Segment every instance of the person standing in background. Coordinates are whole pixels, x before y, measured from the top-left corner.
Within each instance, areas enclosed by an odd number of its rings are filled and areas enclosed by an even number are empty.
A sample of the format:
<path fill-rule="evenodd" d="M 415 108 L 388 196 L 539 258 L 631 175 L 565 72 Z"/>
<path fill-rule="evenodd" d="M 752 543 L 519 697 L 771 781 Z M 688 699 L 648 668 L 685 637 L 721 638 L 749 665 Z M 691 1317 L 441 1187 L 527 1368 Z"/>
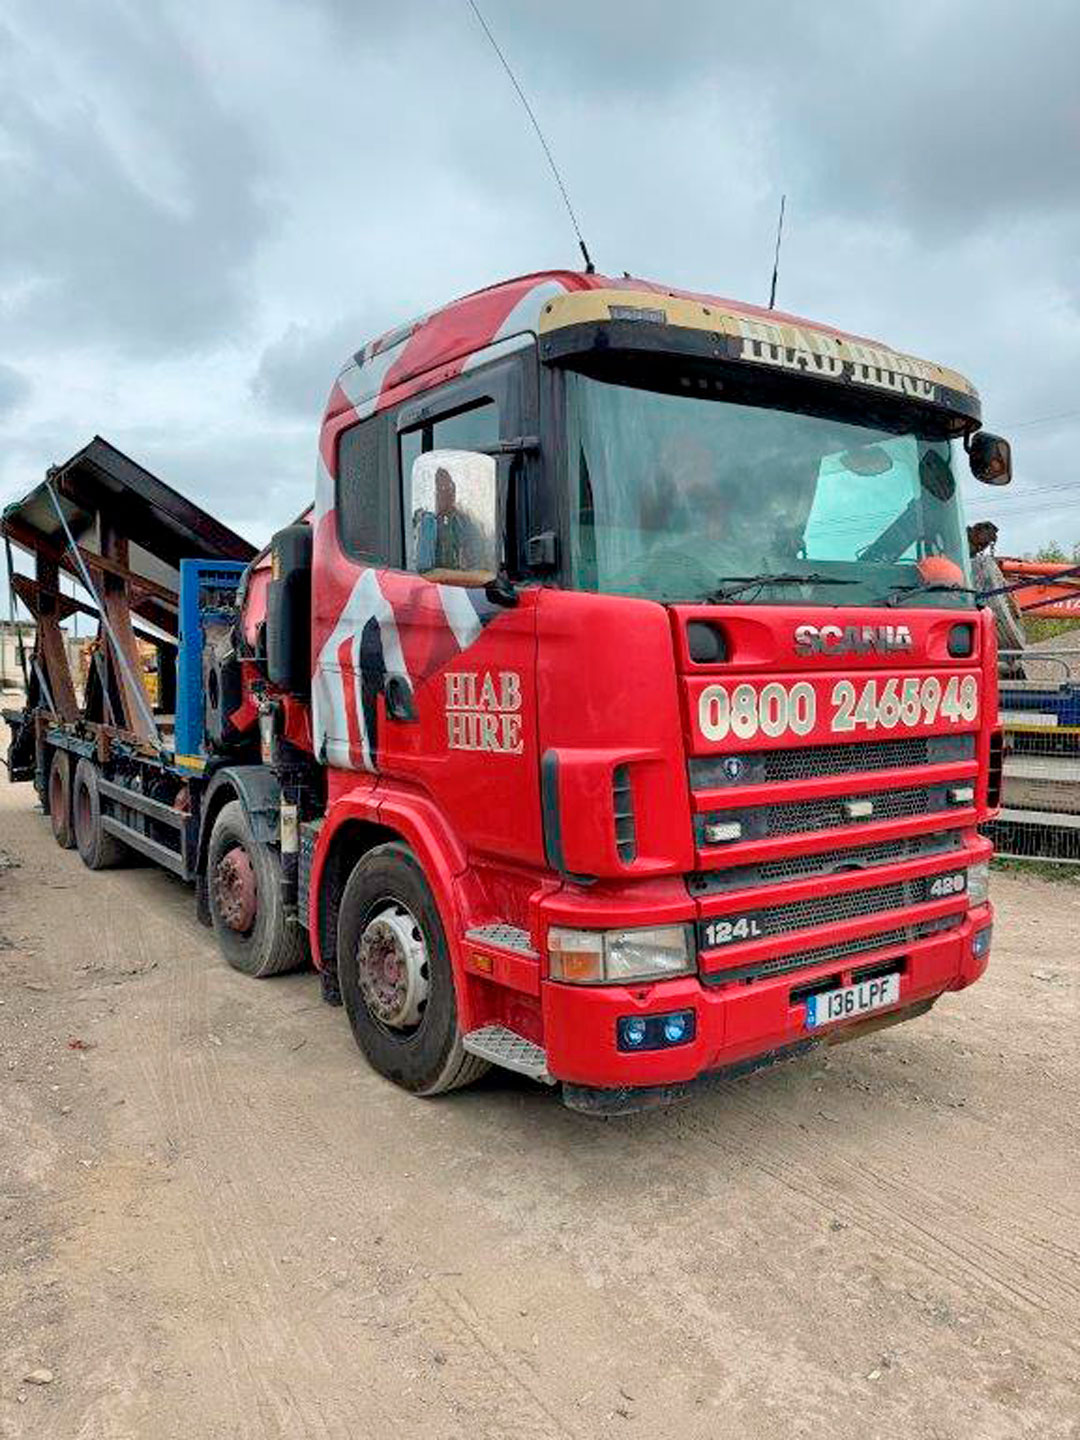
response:
<path fill-rule="evenodd" d="M 974 586 L 980 592 L 1000 592 L 1007 583 L 993 552 L 998 536 L 998 528 L 993 522 L 984 520 L 968 526 L 968 537 Z M 998 641 L 1000 651 L 1022 651 L 1027 647 L 1021 613 L 1012 595 L 1008 593 L 990 593 L 989 600 L 994 615 Z M 1000 662 L 1000 672 L 1005 678 L 1021 679 L 1025 676 L 1018 655 L 1005 655 Z"/>

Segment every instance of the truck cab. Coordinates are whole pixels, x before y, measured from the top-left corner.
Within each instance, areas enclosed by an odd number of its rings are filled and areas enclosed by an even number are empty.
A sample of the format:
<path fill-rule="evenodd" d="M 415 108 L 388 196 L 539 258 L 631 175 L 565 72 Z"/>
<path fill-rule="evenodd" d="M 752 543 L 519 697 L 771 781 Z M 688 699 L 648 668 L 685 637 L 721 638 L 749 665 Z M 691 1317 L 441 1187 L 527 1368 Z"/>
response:
<path fill-rule="evenodd" d="M 376 1068 L 421 1094 L 465 1083 L 491 1061 L 561 1085 L 568 1104 L 610 1112 L 665 1100 L 709 1079 L 917 1015 L 982 974 L 990 948 L 989 845 L 977 829 L 997 807 L 1000 761 L 994 631 L 972 594 L 958 482 L 961 465 L 998 484 L 1009 465 L 1006 443 L 981 431 L 978 395 L 957 373 L 797 318 L 635 280 L 560 272 L 520 278 L 470 296 L 365 346 L 338 375 L 322 422 L 315 499 L 291 592 L 309 595 L 310 627 L 258 692 L 271 765 L 275 736 L 291 735 L 290 764 L 310 745 L 308 780 L 281 799 L 297 820 L 297 903 L 330 995 L 339 984 L 357 1040 Z M 297 624 L 272 584 L 251 587 L 265 613 L 268 654 Z M 291 577 L 272 545 L 269 564 L 280 589 Z M 311 687 L 274 683 L 299 664 Z M 308 729 L 283 711 L 310 706 Z"/>

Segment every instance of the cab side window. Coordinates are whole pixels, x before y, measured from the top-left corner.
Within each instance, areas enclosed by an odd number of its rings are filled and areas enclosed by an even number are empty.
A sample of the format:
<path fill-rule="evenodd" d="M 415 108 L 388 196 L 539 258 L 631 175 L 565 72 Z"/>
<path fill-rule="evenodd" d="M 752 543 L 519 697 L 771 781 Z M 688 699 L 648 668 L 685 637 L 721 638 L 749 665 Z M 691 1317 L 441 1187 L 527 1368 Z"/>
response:
<path fill-rule="evenodd" d="M 383 565 L 395 563 L 392 524 L 391 491 L 387 482 L 389 449 L 392 433 L 385 413 L 363 420 L 343 433 L 338 442 L 336 496 L 339 536 L 342 547 L 351 558 Z"/>
<path fill-rule="evenodd" d="M 485 398 L 451 414 L 431 418 L 399 435 L 402 512 L 404 519 L 406 569 L 415 572 L 437 568 L 460 569 L 495 569 L 494 537 L 481 534 L 470 512 L 469 496 L 458 494 L 451 484 L 439 485 L 437 476 L 435 495 L 413 495 L 412 468 L 416 457 L 433 450 L 479 451 L 496 445 L 500 437 L 499 408 L 494 400 Z"/>

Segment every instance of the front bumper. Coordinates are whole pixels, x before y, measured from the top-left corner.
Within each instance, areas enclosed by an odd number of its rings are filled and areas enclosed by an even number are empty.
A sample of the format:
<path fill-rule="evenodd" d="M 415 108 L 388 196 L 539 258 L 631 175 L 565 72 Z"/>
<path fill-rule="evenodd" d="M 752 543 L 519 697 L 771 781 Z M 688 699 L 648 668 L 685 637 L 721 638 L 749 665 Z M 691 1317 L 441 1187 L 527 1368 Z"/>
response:
<path fill-rule="evenodd" d="M 588 987 L 544 981 L 541 990 L 548 1068 L 552 1076 L 570 1086 L 609 1090 L 680 1086 L 717 1071 L 740 1067 L 754 1068 L 763 1057 L 778 1057 L 860 1027 L 866 1019 L 908 1018 L 904 1012 L 920 1012 L 941 993 L 971 985 L 985 970 L 988 956 L 974 954 L 972 938 L 992 922 L 991 904 L 971 908 L 954 928 L 929 937 L 749 983 L 703 984 L 696 975 L 645 985 Z M 846 985 L 869 969 L 884 970 L 890 960 L 902 969 L 898 1004 L 865 1017 L 808 1031 L 805 1000 L 798 993 L 825 980 Z M 619 1017 L 660 1014 L 678 1010 L 693 1010 L 697 1021 L 693 1040 L 668 1049 L 628 1052 L 617 1049 L 616 1028 Z"/>

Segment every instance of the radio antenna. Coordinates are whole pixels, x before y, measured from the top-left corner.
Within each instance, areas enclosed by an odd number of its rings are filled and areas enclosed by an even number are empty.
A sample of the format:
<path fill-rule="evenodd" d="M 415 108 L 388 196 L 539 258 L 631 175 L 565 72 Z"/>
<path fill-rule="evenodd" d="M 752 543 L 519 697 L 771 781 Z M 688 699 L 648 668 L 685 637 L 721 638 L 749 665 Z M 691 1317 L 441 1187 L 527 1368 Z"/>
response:
<path fill-rule="evenodd" d="M 782 195 L 777 230 L 773 268 L 768 309 L 772 310 L 775 304 L 781 243 L 785 209 L 786 195 Z"/>
<path fill-rule="evenodd" d="M 567 191 L 549 146 L 534 112 L 506 57 L 474 0 L 466 0 L 488 39 L 518 96 L 536 133 L 570 218 L 585 265 L 586 274 L 594 274 L 595 269 Z"/>

